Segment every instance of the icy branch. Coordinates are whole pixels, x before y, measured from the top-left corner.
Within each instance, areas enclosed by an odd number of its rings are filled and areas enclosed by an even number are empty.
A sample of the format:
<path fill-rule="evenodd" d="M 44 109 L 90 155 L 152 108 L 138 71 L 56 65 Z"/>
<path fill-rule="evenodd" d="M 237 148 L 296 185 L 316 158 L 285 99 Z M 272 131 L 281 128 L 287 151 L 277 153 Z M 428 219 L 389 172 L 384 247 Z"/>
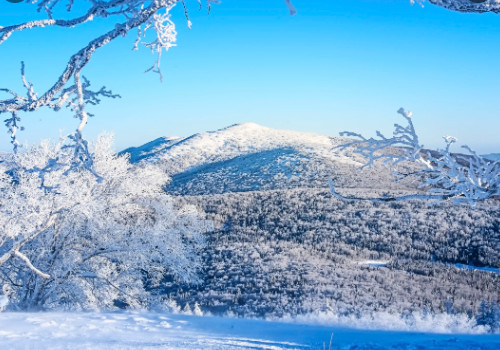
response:
<path fill-rule="evenodd" d="M 15 250 L 15 255 L 22 260 L 23 260 L 26 265 L 30 269 L 42 278 L 47 279 L 51 276 L 41 271 L 34 266 L 26 255 L 25 255 L 18 250 L 16 252 Z"/>
<path fill-rule="evenodd" d="M 290 12 L 290 15 L 294 15 L 298 12 L 297 11 L 291 2 L 291 0 L 285 0 L 285 2 Z"/>
<path fill-rule="evenodd" d="M 122 6 L 127 0 L 115 0 L 108 2 L 101 2 L 96 3 L 83 15 L 69 20 L 59 19 L 51 19 L 52 15 L 50 11 L 47 12 L 50 18 L 43 20 L 38 20 L 30 21 L 15 25 L 7 26 L 0 29 L 0 44 L 9 38 L 14 32 L 29 29 L 49 26 L 70 27 L 74 27 L 92 20 L 96 17 L 107 17 L 113 15 L 123 14 L 125 11 L 110 12 L 110 10 L 118 6 Z"/>
<path fill-rule="evenodd" d="M 357 138 L 352 141 L 340 146 L 340 149 L 353 148 L 354 152 L 364 157 L 366 161 L 364 167 L 371 166 L 378 160 L 384 160 L 386 164 L 394 167 L 403 161 L 408 161 L 416 164 L 422 169 L 411 173 L 394 172 L 398 176 L 396 181 L 407 180 L 419 182 L 419 188 L 427 190 L 428 194 L 417 194 L 400 197 L 366 198 L 373 201 L 380 201 L 418 199 L 425 199 L 437 201 L 446 200 L 451 200 L 457 203 L 466 202 L 473 206 L 479 201 L 500 195 L 500 163 L 488 160 L 478 155 L 467 146 L 462 146 L 469 154 L 451 154 L 450 149 L 451 145 L 456 142 L 456 138 L 449 136 L 443 137 L 446 146 L 445 149 L 432 151 L 424 149 L 420 143 L 411 118 L 411 112 L 407 112 L 402 108 L 397 111 L 407 122 L 406 126 L 395 124 L 393 136 L 389 138 L 377 131 L 378 138 L 366 138 L 359 134 L 351 132 L 344 132 L 340 135 Z M 341 196 L 336 190 L 330 180 L 331 192 L 338 198 L 346 200 L 367 200 L 362 198 Z"/>
<path fill-rule="evenodd" d="M 38 4 L 38 11 L 44 10 L 48 15 L 50 19 L 30 21 L 16 25 L 4 27 L 0 27 L 0 44 L 11 37 L 13 33 L 27 29 L 44 27 L 48 26 L 73 27 L 92 20 L 97 17 L 116 17 L 125 18 L 124 22 L 118 22 L 113 29 L 97 37 L 80 50 L 71 56 L 65 69 L 52 86 L 46 92 L 36 93 L 33 84 L 26 79 L 24 62 L 21 66 L 21 77 L 26 92 L 22 94 L 6 88 L 0 89 L 11 97 L 0 101 L 0 113 L 10 113 L 11 117 L 4 121 L 9 131 L 15 152 L 19 146 L 16 136 L 20 119 L 17 115 L 21 112 L 32 112 L 44 107 L 50 108 L 56 111 L 64 107 L 71 109 L 80 122 L 73 136 L 75 143 L 75 158 L 86 152 L 82 136 L 82 131 L 88 120 L 89 114 L 84 107 L 88 104 L 98 104 L 100 100 L 99 96 L 115 98 L 120 96 L 111 93 L 103 87 L 98 91 L 89 90 L 90 83 L 85 77 L 81 77 L 81 72 L 96 51 L 120 36 L 125 36 L 131 30 L 137 28 L 139 33 L 139 43 L 144 34 L 151 28 L 155 30 L 156 39 L 144 44 L 157 54 L 157 59 L 151 70 L 161 75 L 160 66 L 161 53 L 163 49 L 167 50 L 174 45 L 176 34 L 175 27 L 170 18 L 169 12 L 179 0 L 131 0 L 89 1 L 91 6 L 84 15 L 69 20 L 57 19 L 52 19 L 52 9 L 63 1 L 57 0 L 40 0 Z M 68 1 L 67 10 L 71 12 L 73 1 Z M 74 85 L 70 85 L 70 80 L 74 80 Z M 160 14 L 161 9 L 165 12 Z"/>
<path fill-rule="evenodd" d="M 500 1 L 496 0 L 429 0 L 430 3 L 450 10 L 461 12 L 469 12 L 482 13 L 487 12 L 500 13 Z M 426 1 L 424 0 L 417 0 L 421 5 Z M 410 2 L 414 3 L 414 0 L 410 0 Z"/>
<path fill-rule="evenodd" d="M 49 217 L 46 222 L 42 227 L 37 229 L 32 232 L 26 237 L 20 239 L 15 243 L 9 251 L 0 256 L 0 267 L 16 255 L 18 257 L 25 262 L 28 267 L 39 275 L 44 278 L 49 278 L 50 276 L 42 272 L 34 266 L 29 259 L 23 254 L 19 250 L 21 247 L 34 239 L 43 232 L 53 225 L 57 217 L 58 214 L 54 214 Z"/>
<path fill-rule="evenodd" d="M 116 25 L 114 29 L 104 34 L 93 40 L 70 58 L 66 68 L 51 88 L 44 93 L 38 98 L 28 98 L 28 100 L 14 96 L 14 99 L 0 101 L 0 112 L 25 111 L 25 112 L 37 110 L 45 106 L 50 106 L 57 94 L 61 92 L 71 78 L 80 73 L 81 71 L 90 60 L 95 51 L 106 45 L 114 39 L 121 35 L 126 35 L 128 31 L 141 25 L 149 20 L 157 11 L 165 6 L 164 3 L 175 3 L 175 0 L 155 1 L 150 6 L 139 12 L 136 16 L 125 22 Z"/>
<path fill-rule="evenodd" d="M 473 12 L 480 13 L 489 12 L 500 13 L 500 0 L 429 0 L 430 3 L 450 10 L 462 12 Z M 291 2 L 291 0 L 285 0 L 291 14 L 294 15 L 296 11 Z M 424 6 L 425 0 L 409 0 L 410 4 L 415 5 L 413 4 L 417 3 L 422 7 Z"/>
<path fill-rule="evenodd" d="M 4 120 L 4 122 L 7 128 L 11 138 L 11 143 L 13 146 L 13 153 L 17 153 L 19 147 L 21 147 L 21 146 L 17 139 L 17 134 L 18 130 L 23 130 L 24 128 L 23 127 L 19 127 L 18 124 L 21 120 L 15 112 L 11 112 L 11 117 Z"/>

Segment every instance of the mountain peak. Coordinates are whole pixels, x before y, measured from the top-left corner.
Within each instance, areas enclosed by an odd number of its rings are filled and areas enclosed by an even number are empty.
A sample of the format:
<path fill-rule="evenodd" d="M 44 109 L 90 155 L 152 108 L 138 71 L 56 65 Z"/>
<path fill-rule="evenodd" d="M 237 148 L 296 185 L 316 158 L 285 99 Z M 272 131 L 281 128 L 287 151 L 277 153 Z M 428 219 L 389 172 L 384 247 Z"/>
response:
<path fill-rule="evenodd" d="M 240 123 L 234 124 L 220 130 L 270 130 L 270 128 L 261 125 L 253 122 L 242 122 L 244 123 Z"/>
<path fill-rule="evenodd" d="M 335 158 L 337 161 L 354 163 L 354 161 L 336 153 L 334 148 L 342 142 L 340 138 L 331 137 L 310 132 L 302 132 L 269 128 L 252 122 L 246 122 L 229 126 L 218 130 L 199 133 L 186 138 L 170 140 L 158 139 L 140 147 L 126 150 L 131 156 L 132 162 L 144 159 L 156 160 L 165 164 L 170 174 L 181 172 L 210 163 L 224 161 L 242 156 L 275 150 L 294 150 L 306 157 L 312 156 L 317 157 Z M 133 155 L 136 150 L 141 150 L 141 157 Z"/>

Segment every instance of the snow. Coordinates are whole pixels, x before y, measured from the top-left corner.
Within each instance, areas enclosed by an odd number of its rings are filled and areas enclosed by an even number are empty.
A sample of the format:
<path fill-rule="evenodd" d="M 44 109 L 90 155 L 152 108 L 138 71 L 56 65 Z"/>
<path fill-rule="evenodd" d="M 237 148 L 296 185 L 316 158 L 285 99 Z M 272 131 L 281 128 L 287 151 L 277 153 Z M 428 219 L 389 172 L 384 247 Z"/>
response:
<path fill-rule="evenodd" d="M 489 153 L 491 154 L 486 154 L 481 156 L 483 157 L 490 160 L 495 161 L 500 161 L 500 153 Z"/>
<path fill-rule="evenodd" d="M 361 265 L 365 265 L 377 267 L 385 267 L 389 261 L 385 260 L 365 260 L 363 261 L 359 261 L 358 264 Z"/>
<path fill-rule="evenodd" d="M 0 313 L 0 349 L 206 349 L 321 349 L 326 342 L 326 349 L 333 333 L 332 349 L 469 349 L 498 349 L 500 345 L 500 335 L 433 334 L 429 333 L 373 331 L 333 326 L 226 318 L 187 316 L 188 315 L 143 312 L 70 313 Z"/>
<path fill-rule="evenodd" d="M 160 160 L 167 165 L 170 174 L 185 171 L 209 162 L 218 162 L 228 160 L 238 156 L 276 149 L 282 149 L 289 148 L 299 150 L 305 154 L 312 154 L 329 158 L 334 158 L 336 161 L 357 166 L 362 164 L 334 151 L 336 147 L 345 142 L 345 138 L 327 136 L 309 132 L 301 132 L 268 128 L 254 123 L 243 123 L 233 125 L 219 130 L 199 133 L 183 139 L 169 138 L 158 139 L 137 148 L 130 148 L 122 152 L 130 152 L 132 161 L 144 159 L 153 160 Z"/>
<path fill-rule="evenodd" d="M 0 312 L 4 310 L 7 306 L 9 302 L 9 300 L 7 296 L 5 295 L 0 295 Z"/>
<path fill-rule="evenodd" d="M 455 263 L 457 264 L 452 264 L 456 267 L 460 269 L 469 270 L 485 271 L 487 272 L 500 273 L 500 269 L 498 268 L 493 267 L 489 266 L 477 267 L 477 266 L 461 264 L 459 263 Z"/>
<path fill-rule="evenodd" d="M 147 143 L 141 146 L 137 147 L 131 147 L 124 150 L 119 154 L 128 153 L 130 154 L 130 162 L 134 163 L 146 158 L 153 156 L 157 153 L 160 153 L 164 151 L 174 144 L 183 139 L 175 136 L 170 136 L 168 137 L 161 137 Z"/>

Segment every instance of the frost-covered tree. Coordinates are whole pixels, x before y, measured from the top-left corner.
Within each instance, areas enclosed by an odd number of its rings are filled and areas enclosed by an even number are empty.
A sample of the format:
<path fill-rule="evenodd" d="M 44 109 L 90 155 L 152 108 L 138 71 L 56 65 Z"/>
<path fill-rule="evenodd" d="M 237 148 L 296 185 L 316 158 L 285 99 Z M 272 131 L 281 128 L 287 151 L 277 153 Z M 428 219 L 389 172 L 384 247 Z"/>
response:
<path fill-rule="evenodd" d="M 202 232 L 209 228 L 209 223 L 202 219 L 198 211 L 192 206 L 176 206 L 172 198 L 162 190 L 167 178 L 164 171 L 150 164 L 131 165 L 126 156 L 117 156 L 111 149 L 111 137 L 101 135 L 91 156 L 95 173 L 85 168 L 73 168 L 73 151 L 62 143 L 55 145 L 46 143 L 15 155 L 9 161 L 2 163 L 0 183 L 0 281 L 10 286 L 10 308 L 70 308 L 75 309 L 110 308 L 117 306 L 143 307 L 149 304 L 146 288 L 158 284 L 167 273 L 185 281 L 196 281 L 200 262 L 198 251 L 203 245 Z"/>
<path fill-rule="evenodd" d="M 415 194 L 398 197 L 369 198 L 369 200 L 380 201 L 385 201 L 415 199 L 425 199 L 438 201 L 449 200 L 457 203 L 468 202 L 472 207 L 479 201 L 500 195 L 500 162 L 487 159 L 479 155 L 466 145 L 462 146 L 469 154 L 452 154 L 449 147 L 458 140 L 451 136 L 443 136 L 446 148 L 433 151 L 426 149 L 421 145 L 412 120 L 412 113 L 401 108 L 397 111 L 406 121 L 407 125 L 395 124 L 395 129 L 392 137 L 387 137 L 377 130 L 377 138 L 367 138 L 357 133 L 344 131 L 341 135 L 355 138 L 355 140 L 342 145 L 340 149 L 353 148 L 354 152 L 364 157 L 367 161 L 364 167 L 371 166 L 375 161 L 380 160 L 393 167 L 397 167 L 401 163 L 405 161 L 416 163 L 420 166 L 420 170 L 408 173 L 395 171 L 396 180 L 416 182 L 420 188 L 428 192 L 423 194 Z M 339 198 L 351 200 L 365 200 L 368 198 L 350 197 L 343 196 L 336 191 L 332 180 L 330 180 L 331 193 Z"/>
<path fill-rule="evenodd" d="M 73 0 L 35 0 L 30 2 L 40 12 L 46 12 L 47 19 L 29 21 L 0 28 L 0 44 L 13 38 L 16 32 L 35 28 L 79 26 L 100 17 L 113 24 L 107 31 L 101 33 L 70 57 L 66 66 L 46 91 L 38 91 L 26 76 L 24 63 L 20 64 L 24 92 L 7 88 L 1 89 L 7 99 L 0 100 L 0 113 L 8 116 L 5 120 L 14 150 L 13 158 L 0 164 L 0 278 L 9 289 L 11 307 L 25 308 L 78 307 L 83 309 L 112 306 L 116 303 L 133 306 L 146 304 L 145 281 L 150 288 L 167 273 L 187 281 L 196 280 L 199 259 L 197 252 L 203 241 L 200 234 L 208 226 L 193 207 L 177 208 L 170 197 L 164 193 L 163 186 L 168 180 L 160 169 L 147 164 L 132 166 L 125 157 L 118 157 L 110 150 L 110 138 L 100 138 L 93 153 L 81 134 L 90 114 L 85 107 L 99 103 L 102 97 L 119 97 L 104 87 L 94 91 L 89 81 L 81 73 L 98 49 L 135 29 L 137 35 L 134 48 L 144 45 L 157 55 L 156 61 L 148 70 L 160 73 L 160 60 L 162 52 L 175 45 L 176 31 L 170 16 L 171 11 L 179 2 L 187 9 L 183 0 L 78 0 L 78 7 Z M 62 108 L 69 108 L 79 121 L 76 131 L 66 140 L 56 145 L 46 143 L 25 152 L 18 153 L 17 133 L 20 129 L 20 114 L 39 110 L 45 107 L 56 111 Z M 68 13 L 61 18 L 59 9 L 65 7 Z M 208 9 L 213 1 L 206 0 Z"/>

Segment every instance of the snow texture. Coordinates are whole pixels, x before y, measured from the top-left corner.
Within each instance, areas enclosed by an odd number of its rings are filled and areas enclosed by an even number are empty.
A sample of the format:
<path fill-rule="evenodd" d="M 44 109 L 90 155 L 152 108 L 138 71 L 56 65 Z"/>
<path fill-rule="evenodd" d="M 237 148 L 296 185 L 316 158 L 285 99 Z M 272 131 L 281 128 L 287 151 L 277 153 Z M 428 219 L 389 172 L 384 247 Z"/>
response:
<path fill-rule="evenodd" d="M 0 348 L 5 349 L 142 349 L 260 349 L 274 350 L 281 349 L 321 349 L 325 343 L 327 349 L 332 336 L 332 349 L 372 350 L 385 349 L 419 349 L 442 350 L 451 349 L 458 350 L 467 349 L 488 350 L 498 349 L 500 345 L 500 335 L 458 335 L 409 332 L 390 332 L 361 330 L 332 325 L 318 325 L 250 320 L 230 318 L 201 317 L 169 314 L 136 312 L 137 313 L 5 313 L 0 315 Z"/>
<path fill-rule="evenodd" d="M 219 130 L 200 133 L 182 139 L 171 137 L 160 138 L 137 148 L 128 148 L 122 152 L 131 154 L 131 160 L 139 160 L 160 161 L 171 166 L 167 168 L 170 173 L 176 173 L 194 168 L 208 162 L 216 162 L 228 160 L 237 156 L 275 149 L 294 149 L 327 157 L 334 157 L 338 161 L 359 166 L 361 163 L 354 161 L 348 157 L 342 155 L 334 154 L 333 150 L 339 145 L 346 142 L 347 138 L 337 137 L 331 137 L 314 133 L 273 129 L 253 123 L 243 123 L 230 126 Z"/>

